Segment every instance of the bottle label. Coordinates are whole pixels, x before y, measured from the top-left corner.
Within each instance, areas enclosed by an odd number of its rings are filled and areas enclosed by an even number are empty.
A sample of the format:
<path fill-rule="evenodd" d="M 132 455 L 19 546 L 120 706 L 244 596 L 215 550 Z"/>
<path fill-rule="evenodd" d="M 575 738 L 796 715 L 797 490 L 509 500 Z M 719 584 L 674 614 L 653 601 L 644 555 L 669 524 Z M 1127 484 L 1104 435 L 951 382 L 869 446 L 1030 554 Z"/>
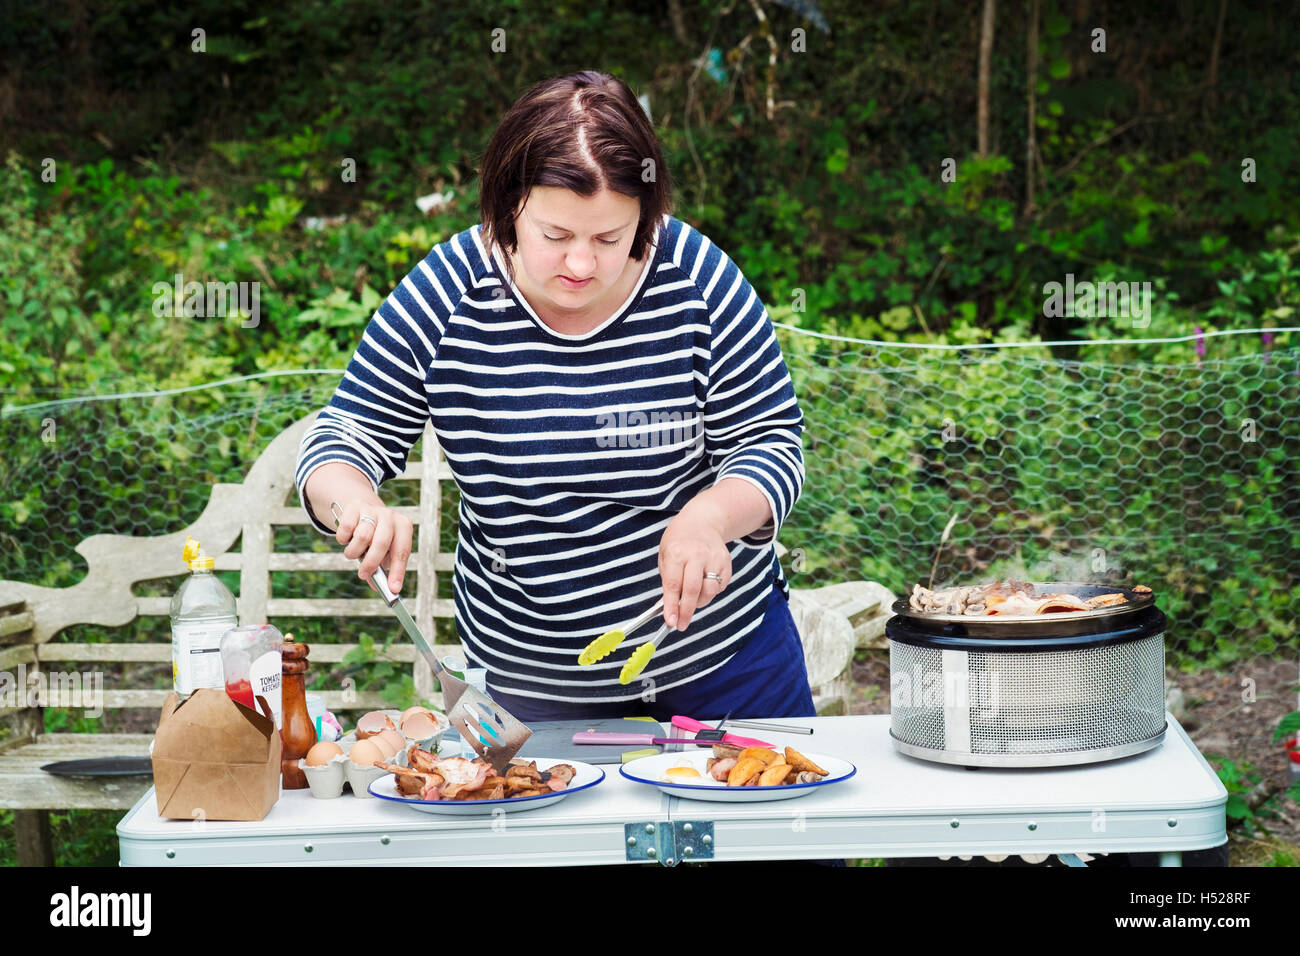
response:
<path fill-rule="evenodd" d="M 173 624 L 172 633 L 173 642 L 174 686 L 178 696 L 188 696 L 200 688 L 224 689 L 222 660 L 220 654 L 220 641 L 226 631 L 237 624 L 236 618 L 189 623 L 181 622 Z"/>
<path fill-rule="evenodd" d="M 250 681 L 254 698 L 261 696 L 265 697 L 274 717 L 277 729 L 282 726 L 281 710 L 282 706 L 281 680 L 282 672 L 281 655 L 274 650 L 260 655 L 250 666 Z"/>

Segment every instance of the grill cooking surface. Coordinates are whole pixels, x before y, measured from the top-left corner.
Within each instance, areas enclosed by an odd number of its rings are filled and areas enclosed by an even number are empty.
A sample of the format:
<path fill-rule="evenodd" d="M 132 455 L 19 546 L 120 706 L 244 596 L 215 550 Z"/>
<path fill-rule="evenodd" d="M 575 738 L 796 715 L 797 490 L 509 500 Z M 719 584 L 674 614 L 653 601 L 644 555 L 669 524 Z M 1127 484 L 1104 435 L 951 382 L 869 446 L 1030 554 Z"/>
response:
<path fill-rule="evenodd" d="M 1137 591 L 1131 588 L 1061 582 L 1047 582 L 1034 584 L 1034 595 L 1069 594 L 1084 600 L 1106 594 L 1121 593 L 1127 600 L 1121 604 L 1081 611 L 1069 611 L 1027 615 L 998 614 L 988 615 L 947 614 L 918 611 L 912 608 L 907 597 L 896 601 L 891 608 L 894 613 L 924 621 L 970 623 L 1000 622 L 1004 623 L 1089 620 L 1127 614 L 1154 605 L 1154 595 L 1149 591 Z"/>

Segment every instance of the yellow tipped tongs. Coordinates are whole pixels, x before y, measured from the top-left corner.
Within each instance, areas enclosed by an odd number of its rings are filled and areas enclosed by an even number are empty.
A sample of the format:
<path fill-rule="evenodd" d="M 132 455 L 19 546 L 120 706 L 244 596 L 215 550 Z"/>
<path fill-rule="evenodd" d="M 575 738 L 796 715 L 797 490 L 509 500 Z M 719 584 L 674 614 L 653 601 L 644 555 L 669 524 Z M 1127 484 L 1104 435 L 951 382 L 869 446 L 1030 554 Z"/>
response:
<path fill-rule="evenodd" d="M 663 597 L 647 612 L 623 628 L 609 631 L 592 641 L 581 653 L 578 658 L 579 665 L 586 666 L 596 663 L 609 655 L 631 634 L 647 623 L 663 610 Z M 651 640 L 637 647 L 622 668 L 619 677 L 620 684 L 628 684 L 643 671 L 656 650 L 656 645 L 671 628 L 665 623 Z"/>

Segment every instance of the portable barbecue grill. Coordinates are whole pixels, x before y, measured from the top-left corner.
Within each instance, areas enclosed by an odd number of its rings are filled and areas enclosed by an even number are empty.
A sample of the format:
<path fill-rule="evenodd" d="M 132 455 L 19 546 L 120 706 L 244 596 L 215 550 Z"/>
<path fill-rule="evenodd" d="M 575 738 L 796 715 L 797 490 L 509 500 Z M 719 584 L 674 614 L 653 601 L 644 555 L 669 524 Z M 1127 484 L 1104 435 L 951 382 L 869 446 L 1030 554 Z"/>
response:
<path fill-rule="evenodd" d="M 971 616 L 917 612 L 905 598 L 895 603 L 885 631 L 890 645 L 892 739 L 897 749 L 914 757 L 962 766 L 1039 767 L 1091 763 L 1133 755 L 1159 745 L 1165 735 L 1164 658 L 1165 616 L 1155 605 L 1152 593 L 1121 588 L 1065 583 L 1036 584 L 1035 595 L 1069 593 L 1084 599 L 1120 591 L 1128 602 L 1087 611 L 1018 616 Z"/>

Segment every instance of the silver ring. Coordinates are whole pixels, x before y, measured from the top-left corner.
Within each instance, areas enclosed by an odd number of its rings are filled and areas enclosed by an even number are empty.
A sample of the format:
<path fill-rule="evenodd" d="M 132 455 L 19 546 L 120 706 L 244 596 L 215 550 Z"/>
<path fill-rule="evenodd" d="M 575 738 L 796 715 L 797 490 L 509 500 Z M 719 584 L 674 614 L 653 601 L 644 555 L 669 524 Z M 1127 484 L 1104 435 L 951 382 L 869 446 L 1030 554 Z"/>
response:
<path fill-rule="evenodd" d="M 721 583 L 721 577 L 719 573 L 715 572 L 705 572 L 705 579 L 711 579 L 720 583 Z"/>
<path fill-rule="evenodd" d="M 375 517 L 370 515 L 361 515 L 358 523 L 363 522 L 369 522 L 373 526 L 377 527 L 377 521 Z"/>

